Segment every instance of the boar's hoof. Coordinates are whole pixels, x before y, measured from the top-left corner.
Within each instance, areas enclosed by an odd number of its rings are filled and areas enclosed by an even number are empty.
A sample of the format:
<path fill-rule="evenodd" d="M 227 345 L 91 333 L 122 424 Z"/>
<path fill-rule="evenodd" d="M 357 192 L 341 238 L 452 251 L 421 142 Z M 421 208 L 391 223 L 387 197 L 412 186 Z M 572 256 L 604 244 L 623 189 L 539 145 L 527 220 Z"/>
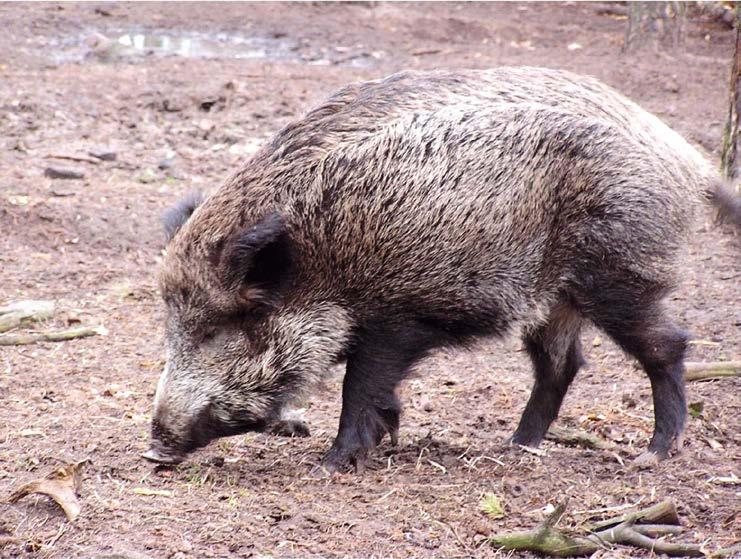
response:
<path fill-rule="evenodd" d="M 361 475 L 365 469 L 365 463 L 367 456 L 367 451 L 364 449 L 346 450 L 333 447 L 324 455 L 321 464 L 313 468 L 311 472 L 311 476 L 320 478 L 330 476 L 336 473 L 347 473 L 354 472 Z"/>
<path fill-rule="evenodd" d="M 511 447 L 518 448 L 525 447 L 531 449 L 537 449 L 540 445 L 542 439 L 532 438 L 529 439 L 519 436 L 515 433 L 503 441 L 503 447 Z"/>
<path fill-rule="evenodd" d="M 305 422 L 297 420 L 280 420 L 270 425 L 268 432 L 273 435 L 288 437 L 310 437 L 310 431 L 308 426 Z"/>
<path fill-rule="evenodd" d="M 661 454 L 651 451 L 646 451 L 633 460 L 633 465 L 639 469 L 647 469 L 652 467 L 658 464 L 659 462 L 668 458 L 668 454 L 661 455 Z"/>
<path fill-rule="evenodd" d="M 179 463 L 183 460 L 183 456 L 178 453 L 171 453 L 152 447 L 141 456 L 150 461 L 161 464 L 175 464 Z"/>
<path fill-rule="evenodd" d="M 673 438 L 669 443 L 665 443 L 665 439 L 659 439 L 658 443 L 653 439 L 648 449 L 634 460 L 634 465 L 640 469 L 646 469 L 655 466 L 660 462 L 669 458 L 672 453 L 681 453 L 683 445 L 683 435 L 680 433 Z"/>

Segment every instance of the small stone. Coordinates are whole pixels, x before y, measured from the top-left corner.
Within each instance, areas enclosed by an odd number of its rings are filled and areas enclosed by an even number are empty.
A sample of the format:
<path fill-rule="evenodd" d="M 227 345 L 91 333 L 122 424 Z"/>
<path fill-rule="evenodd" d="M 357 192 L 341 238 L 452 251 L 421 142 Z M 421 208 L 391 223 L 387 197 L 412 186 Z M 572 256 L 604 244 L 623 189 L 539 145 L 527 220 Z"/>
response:
<path fill-rule="evenodd" d="M 171 168 L 173 164 L 174 160 L 173 158 L 165 158 L 161 160 L 160 160 L 158 164 L 158 169 L 162 170 L 166 170 Z"/>
<path fill-rule="evenodd" d="M 47 177 L 55 179 L 81 179 L 85 176 L 83 172 L 75 168 L 54 166 L 50 166 L 45 169 L 44 173 Z"/>
<path fill-rule="evenodd" d="M 115 161 L 117 158 L 117 152 L 111 148 L 107 147 L 97 147 L 89 150 L 88 154 L 93 157 L 105 161 Z"/>
<path fill-rule="evenodd" d="M 672 93 L 678 93 L 680 88 L 679 89 L 679 85 L 676 81 L 672 80 L 669 80 L 665 83 L 664 88 L 665 90 Z"/>
<path fill-rule="evenodd" d="M 196 125 L 200 130 L 205 132 L 209 132 L 215 128 L 215 126 L 214 122 L 208 119 L 199 119 L 201 120 L 197 121 Z"/>
<path fill-rule="evenodd" d="M 598 336 L 593 339 L 592 344 L 593 347 L 598 347 L 602 345 L 602 341 L 601 337 Z"/>
<path fill-rule="evenodd" d="M 631 396 L 627 394 L 623 394 L 622 398 L 622 402 L 626 407 L 627 408 L 634 408 L 638 405 L 637 404 L 636 400 Z"/>
<path fill-rule="evenodd" d="M 148 184 L 156 181 L 156 174 L 151 168 L 147 168 L 145 171 L 140 174 L 137 178 L 138 182 L 144 184 Z"/>
<path fill-rule="evenodd" d="M 53 196 L 60 197 L 64 197 L 75 196 L 76 192 L 69 190 L 63 190 L 58 188 L 54 188 L 50 190 Z"/>

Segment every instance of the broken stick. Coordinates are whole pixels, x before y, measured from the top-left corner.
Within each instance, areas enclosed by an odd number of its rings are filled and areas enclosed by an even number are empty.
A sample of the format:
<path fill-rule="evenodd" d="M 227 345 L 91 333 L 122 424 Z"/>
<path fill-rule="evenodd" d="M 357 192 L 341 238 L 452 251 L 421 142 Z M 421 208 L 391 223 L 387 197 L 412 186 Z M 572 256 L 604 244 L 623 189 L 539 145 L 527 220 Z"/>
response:
<path fill-rule="evenodd" d="M 11 302 L 4 306 L 0 307 L 0 332 L 4 332 L 30 322 L 45 320 L 49 318 L 53 315 L 55 308 L 55 304 L 53 301 L 33 300 L 24 300 Z"/>
<path fill-rule="evenodd" d="M 705 555 L 699 545 L 667 542 L 659 538 L 668 534 L 676 534 L 682 531 L 674 504 L 670 501 L 665 501 L 652 507 L 596 524 L 607 528 L 582 535 L 571 535 L 554 527 L 564 514 L 566 502 L 560 504 L 541 526 L 533 530 L 507 534 L 490 536 L 488 542 L 494 546 L 513 551 L 530 551 L 557 557 L 573 557 L 590 555 L 612 544 L 620 544 L 647 549 L 673 556 L 685 556 L 700 557 Z M 638 525 L 637 521 L 651 520 L 651 525 Z M 662 521 L 666 524 L 655 523 Z"/>
<path fill-rule="evenodd" d="M 84 327 L 61 331 L 40 333 L 16 334 L 8 334 L 0 335 L 0 346 L 13 345 L 25 345 L 49 341 L 65 341 L 78 338 L 82 338 L 97 335 L 107 335 L 107 330 L 102 326 L 92 327 L 94 328 Z"/>
<path fill-rule="evenodd" d="M 678 526 L 680 523 L 676 507 L 671 499 L 667 499 L 659 503 L 650 507 L 595 523 L 589 527 L 590 531 L 596 531 L 608 528 L 626 522 L 631 523 L 644 522 L 648 524 L 657 524 Z"/>
<path fill-rule="evenodd" d="M 741 376 L 741 361 L 721 361 L 717 362 L 685 362 L 685 375 L 684 377 L 686 381 L 696 381 L 703 380 L 726 377 L 736 377 Z"/>

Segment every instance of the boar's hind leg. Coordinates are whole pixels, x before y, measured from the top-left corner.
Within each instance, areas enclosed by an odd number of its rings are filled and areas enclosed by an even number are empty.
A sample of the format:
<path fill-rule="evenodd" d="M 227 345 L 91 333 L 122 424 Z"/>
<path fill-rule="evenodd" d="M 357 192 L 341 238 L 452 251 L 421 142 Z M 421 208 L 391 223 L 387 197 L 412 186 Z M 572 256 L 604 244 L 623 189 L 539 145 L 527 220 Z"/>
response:
<path fill-rule="evenodd" d="M 402 325 L 377 324 L 358 333 L 355 346 L 349 356 L 343 385 L 342 408 L 338 433 L 332 446 L 323 459 L 322 466 L 329 471 L 347 471 L 352 468 L 361 471 L 368 452 L 378 444 L 386 434 L 390 435 L 392 443 L 396 444 L 401 406 L 395 392 L 396 387 L 406 375 L 410 367 L 430 348 L 434 335 L 422 326 L 406 323 Z"/>
<path fill-rule="evenodd" d="M 579 369 L 584 364 L 579 337 L 582 321 L 577 312 L 567 305 L 559 305 L 551 314 L 547 323 L 524 336 L 524 343 L 533 364 L 535 375 L 535 382 L 528 402 L 517 429 L 511 439 L 513 443 L 533 447 L 537 447 L 544 437 L 550 425 L 556 417 L 569 386 Z"/>
<path fill-rule="evenodd" d="M 686 417 L 686 405 L 684 389 L 684 356 L 688 336 L 667 317 L 657 298 L 656 292 L 662 293 L 663 288 L 646 292 L 635 298 L 628 292 L 616 303 L 603 306 L 593 318 L 594 322 L 607 333 L 628 353 L 636 358 L 642 366 L 650 379 L 654 406 L 655 430 L 647 451 L 637 459 L 639 463 L 650 463 L 667 458 L 673 447 L 681 448 L 681 437 Z"/>

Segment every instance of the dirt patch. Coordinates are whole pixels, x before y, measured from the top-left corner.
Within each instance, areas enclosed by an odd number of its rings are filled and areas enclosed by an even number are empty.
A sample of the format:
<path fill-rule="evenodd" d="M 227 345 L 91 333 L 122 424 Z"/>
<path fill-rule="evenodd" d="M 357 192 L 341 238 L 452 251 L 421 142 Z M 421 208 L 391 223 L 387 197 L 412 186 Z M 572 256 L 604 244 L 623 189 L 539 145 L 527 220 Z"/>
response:
<path fill-rule="evenodd" d="M 591 74 L 621 90 L 717 158 L 725 108 L 725 84 L 733 37 L 728 27 L 710 19 L 692 18 L 684 52 L 620 55 L 625 22 L 597 4 L 241 4 L 69 4 L 1 5 L 0 10 L 0 169 L 0 301 L 25 298 L 58 300 L 61 310 L 48 326 L 104 323 L 110 334 L 77 341 L 0 349 L 0 495 L 6 496 L 16 484 L 38 478 L 63 463 L 87 459 L 78 520 L 68 525 L 61 510 L 43 497 L 27 497 L 16 505 L 0 504 L 0 557 L 101 557 L 119 553 L 152 557 L 343 556 L 418 557 L 498 554 L 482 542 L 491 531 L 531 527 L 542 521 L 546 505 L 571 497 L 564 526 L 577 526 L 607 508 L 674 498 L 687 528 L 685 540 L 726 546 L 741 538 L 738 488 L 713 479 L 741 473 L 740 384 L 738 378 L 690 385 L 689 402 L 703 402 L 702 411 L 688 421 L 686 452 L 646 473 L 631 469 L 629 462 L 647 443 L 652 427 L 649 382 L 609 341 L 594 345 L 595 331 L 583 335 L 590 363 L 568 395 L 558 424 L 589 430 L 617 444 L 616 452 L 586 450 L 545 442 L 543 457 L 504 447 L 525 403 L 531 382 L 529 364 L 516 338 L 485 343 L 472 352 L 442 352 L 425 361 L 402 391 L 406 406 L 399 447 L 381 446 L 365 475 L 315 481 L 306 474 L 330 443 L 339 417 L 340 370 L 307 409 L 313 437 L 291 440 L 254 434 L 213 443 L 176 469 L 156 469 L 138 457 L 147 445 L 151 398 L 163 363 L 161 313 L 153 277 L 163 243 L 158 219 L 164 209 L 190 190 L 214 188 L 272 133 L 345 82 L 380 77 L 404 68 L 542 65 Z M 693 336 L 692 361 L 741 357 L 741 242 L 729 228 L 716 227 L 708 210 L 684 259 L 682 283 L 669 305 Z M 199 56 L 134 47 L 136 35 L 205 40 L 216 53 Z M 479 509 L 483 494 L 494 493 L 503 501 L 505 517 L 493 520 Z M 242 57 L 212 44 L 241 45 L 262 44 L 264 54 Z M 74 167 L 82 179 L 52 179 L 44 174 L 49 166 Z M 650 556 L 630 550 L 605 552 L 604 557 Z M 103 160 L 90 153 L 114 154 Z"/>

